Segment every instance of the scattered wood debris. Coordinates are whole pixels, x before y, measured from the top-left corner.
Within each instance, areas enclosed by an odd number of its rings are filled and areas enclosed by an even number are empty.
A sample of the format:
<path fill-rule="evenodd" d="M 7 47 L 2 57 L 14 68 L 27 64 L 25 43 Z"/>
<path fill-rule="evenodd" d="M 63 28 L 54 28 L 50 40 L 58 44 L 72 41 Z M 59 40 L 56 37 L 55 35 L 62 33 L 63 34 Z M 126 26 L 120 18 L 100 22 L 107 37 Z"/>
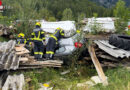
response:
<path fill-rule="evenodd" d="M 19 68 L 20 69 L 38 68 L 47 67 L 61 67 L 61 66 L 63 63 L 63 61 L 57 60 L 39 61 L 35 60 L 34 57 L 29 55 L 30 52 L 24 47 L 24 44 L 16 45 L 16 42 L 12 40 L 11 40 L 7 42 L 0 42 L 0 71 L 5 70 L 15 70 Z"/>
<path fill-rule="evenodd" d="M 108 85 L 108 83 L 107 79 L 105 75 L 99 62 L 96 56 L 95 51 L 92 45 L 91 45 L 87 48 L 89 49 L 89 53 L 91 57 L 95 67 L 100 78 L 103 84 L 104 85 Z"/>

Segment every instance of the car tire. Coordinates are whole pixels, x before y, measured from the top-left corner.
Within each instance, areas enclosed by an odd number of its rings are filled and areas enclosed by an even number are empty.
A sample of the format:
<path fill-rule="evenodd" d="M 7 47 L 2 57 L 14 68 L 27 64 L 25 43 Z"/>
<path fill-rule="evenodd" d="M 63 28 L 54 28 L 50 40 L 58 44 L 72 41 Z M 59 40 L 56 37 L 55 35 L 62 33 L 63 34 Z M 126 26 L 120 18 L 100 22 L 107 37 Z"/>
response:
<path fill-rule="evenodd" d="M 109 39 L 109 43 L 114 46 L 122 49 L 130 51 L 130 36 L 122 35 L 118 35 L 114 34 L 110 36 Z"/>

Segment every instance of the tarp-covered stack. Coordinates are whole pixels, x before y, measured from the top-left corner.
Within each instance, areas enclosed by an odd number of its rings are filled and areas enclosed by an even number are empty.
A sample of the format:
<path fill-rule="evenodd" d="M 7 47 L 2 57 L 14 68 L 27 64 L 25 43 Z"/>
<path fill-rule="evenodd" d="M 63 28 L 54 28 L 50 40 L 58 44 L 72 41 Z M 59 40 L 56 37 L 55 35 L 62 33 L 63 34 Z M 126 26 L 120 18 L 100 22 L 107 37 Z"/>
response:
<path fill-rule="evenodd" d="M 88 18 L 88 21 L 86 25 L 83 30 L 83 31 L 92 32 L 93 29 L 91 28 L 95 26 L 93 25 L 95 25 L 101 29 L 99 30 L 102 30 L 106 32 L 115 32 L 114 20 L 112 18 L 108 17 L 103 17 L 105 18 Z"/>
<path fill-rule="evenodd" d="M 63 29 L 65 33 L 65 37 L 69 37 L 73 35 L 75 32 L 76 34 L 76 30 L 75 21 L 61 21 L 53 22 L 49 22 L 41 21 L 41 28 L 46 32 L 50 33 L 54 33 L 57 27 L 58 28 L 59 27 Z"/>

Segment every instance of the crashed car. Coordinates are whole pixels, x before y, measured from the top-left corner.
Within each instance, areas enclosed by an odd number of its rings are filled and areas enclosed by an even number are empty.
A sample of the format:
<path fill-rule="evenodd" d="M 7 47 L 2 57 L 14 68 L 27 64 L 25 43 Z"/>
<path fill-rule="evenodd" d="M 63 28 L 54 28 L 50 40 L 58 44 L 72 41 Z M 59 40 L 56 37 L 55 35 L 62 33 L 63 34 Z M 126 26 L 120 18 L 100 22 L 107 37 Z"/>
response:
<path fill-rule="evenodd" d="M 62 38 L 59 42 L 59 47 L 55 52 L 54 56 L 58 57 L 60 56 L 64 56 L 73 54 L 77 49 L 82 47 L 84 42 L 84 39 L 83 39 L 81 34 L 80 33 L 76 33 L 76 31 L 75 22 L 73 21 L 60 21 L 58 22 L 41 22 L 41 27 L 45 32 L 50 34 L 51 32 L 51 34 L 54 33 L 57 27 L 60 27 L 64 30 L 65 34 L 65 38 Z M 49 36 L 48 34 L 46 37 L 46 43 L 48 42 Z"/>

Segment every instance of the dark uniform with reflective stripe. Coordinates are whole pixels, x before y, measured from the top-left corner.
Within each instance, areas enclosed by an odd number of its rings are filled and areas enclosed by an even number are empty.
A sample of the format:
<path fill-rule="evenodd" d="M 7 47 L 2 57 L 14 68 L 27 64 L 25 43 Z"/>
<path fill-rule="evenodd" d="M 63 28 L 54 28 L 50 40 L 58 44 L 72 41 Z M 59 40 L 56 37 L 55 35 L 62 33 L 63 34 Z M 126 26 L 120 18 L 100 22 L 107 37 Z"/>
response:
<path fill-rule="evenodd" d="M 43 54 L 44 48 L 43 42 L 45 39 L 44 31 L 39 27 L 37 27 L 32 31 L 34 32 L 30 35 L 32 35 L 32 39 L 34 43 L 34 55 L 36 59 L 38 59 L 42 58 Z"/>
<path fill-rule="evenodd" d="M 26 44 L 27 42 L 27 40 L 21 37 L 19 37 L 16 41 L 17 44 Z"/>
<path fill-rule="evenodd" d="M 63 36 L 64 38 L 64 30 L 60 29 L 62 30 L 56 30 L 54 34 L 50 36 L 50 37 L 47 44 L 46 49 L 46 58 L 48 59 L 52 59 L 56 48 L 58 44 L 58 42 Z"/>

